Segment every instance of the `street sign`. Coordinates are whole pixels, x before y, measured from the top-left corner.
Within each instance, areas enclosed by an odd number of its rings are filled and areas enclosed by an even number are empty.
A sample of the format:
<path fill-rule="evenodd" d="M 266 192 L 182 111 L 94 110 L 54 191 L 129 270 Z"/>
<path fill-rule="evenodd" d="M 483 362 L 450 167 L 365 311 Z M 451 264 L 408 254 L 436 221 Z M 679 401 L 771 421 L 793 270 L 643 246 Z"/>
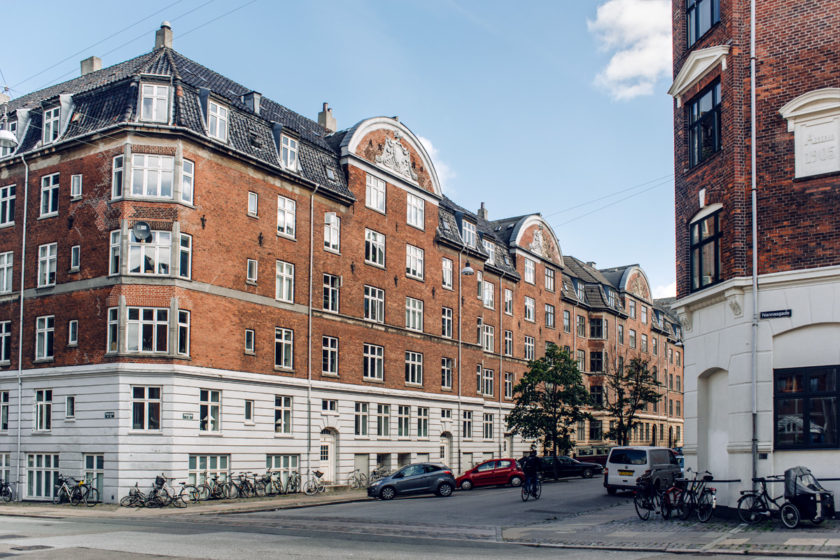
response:
<path fill-rule="evenodd" d="M 111 411 L 108 411 L 104 412 L 104 418 L 107 419 L 111 419 L 115 418 L 115 412 Z"/>
<path fill-rule="evenodd" d="M 193 413 L 182 413 L 182 419 L 185 420 L 193 420 Z"/>
<path fill-rule="evenodd" d="M 766 311 L 760 312 L 760 319 L 784 318 L 792 316 L 792 309 L 786 309 L 784 310 L 780 310 Z"/>

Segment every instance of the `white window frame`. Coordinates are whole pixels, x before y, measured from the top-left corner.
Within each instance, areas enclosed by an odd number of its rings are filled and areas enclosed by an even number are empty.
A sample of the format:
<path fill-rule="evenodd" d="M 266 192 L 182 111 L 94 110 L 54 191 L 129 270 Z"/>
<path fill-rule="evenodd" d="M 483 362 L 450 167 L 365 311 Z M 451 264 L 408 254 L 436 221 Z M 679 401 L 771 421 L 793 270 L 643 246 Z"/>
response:
<path fill-rule="evenodd" d="M 398 405 L 397 423 L 398 425 L 398 437 L 405 438 L 410 437 L 410 419 L 411 407 L 406 405 Z"/>
<path fill-rule="evenodd" d="M 338 401 L 335 399 L 322 399 L 322 404 L 321 408 L 322 414 L 338 414 Z"/>
<path fill-rule="evenodd" d="M 365 263 L 380 267 L 385 267 L 386 251 L 385 253 L 386 236 L 378 232 L 365 228 Z"/>
<path fill-rule="evenodd" d="M 158 200 L 172 200 L 174 189 L 174 157 L 154 154 L 132 154 L 131 178 L 130 189 L 131 197 Z"/>
<path fill-rule="evenodd" d="M 74 420 L 75 418 L 75 395 L 66 395 L 65 398 L 65 419 Z"/>
<path fill-rule="evenodd" d="M 184 159 L 182 163 L 181 190 L 181 202 L 192 205 L 194 201 L 195 192 L 194 191 L 195 185 L 194 164 L 191 160 Z"/>
<path fill-rule="evenodd" d="M 417 407 L 417 438 L 427 439 L 429 436 L 429 407 Z"/>
<path fill-rule="evenodd" d="M 13 251 L 8 251 L 0 254 L 0 293 L 11 293 L 13 286 L 13 270 L 14 255 Z"/>
<path fill-rule="evenodd" d="M 422 386 L 423 382 L 423 354 L 418 352 L 409 351 L 405 351 L 405 383 L 408 385 L 413 385 Z"/>
<path fill-rule="evenodd" d="M 462 224 L 462 231 L 464 243 L 469 247 L 476 248 L 477 238 L 476 225 L 463 219 Z"/>
<path fill-rule="evenodd" d="M 78 199 L 82 197 L 83 187 L 83 174 L 72 174 L 71 177 L 71 182 L 70 195 L 71 199 Z"/>
<path fill-rule="evenodd" d="M 51 432 L 52 411 L 53 393 L 52 389 L 40 389 L 35 391 L 34 408 L 34 431 L 39 432 Z"/>
<path fill-rule="evenodd" d="M 58 139 L 60 131 L 60 107 L 56 106 L 49 109 L 45 109 L 43 113 L 43 117 L 42 129 L 43 133 L 42 138 L 43 144 L 50 144 L 54 142 Z"/>
<path fill-rule="evenodd" d="M 299 161 L 298 157 L 299 147 L 299 141 L 296 139 L 286 135 L 281 135 L 281 162 L 284 168 L 291 171 L 297 171 L 299 168 Z"/>
<path fill-rule="evenodd" d="M 535 341 L 534 337 L 528 336 L 524 336 L 524 355 L 525 359 L 530 361 L 535 359 Z"/>
<path fill-rule="evenodd" d="M 115 307 L 108 309 L 107 331 L 106 340 L 106 353 L 115 353 L 119 352 L 119 308 Z"/>
<path fill-rule="evenodd" d="M 169 119 L 169 101 L 170 87 L 167 85 L 145 83 L 141 85 L 140 121 L 167 123 Z"/>
<path fill-rule="evenodd" d="M 322 336 L 322 374 L 332 376 L 339 376 L 339 339 L 331 336 Z"/>
<path fill-rule="evenodd" d="M 126 352 L 153 354 L 168 354 L 169 328 L 169 308 L 127 307 L 126 312 Z M 148 332 L 152 342 L 152 349 L 143 349 L 144 331 Z"/>
<path fill-rule="evenodd" d="M 490 413 L 483 413 L 483 436 L 485 440 L 489 440 L 493 439 L 494 427 L 494 415 Z"/>
<path fill-rule="evenodd" d="M 250 354 L 255 354 L 255 331 L 252 329 L 245 329 L 245 334 L 244 349 L 245 353 Z"/>
<path fill-rule="evenodd" d="M 117 275 L 121 273 L 120 266 L 121 240 L 121 232 L 118 230 L 110 232 L 109 268 L 109 275 Z"/>
<path fill-rule="evenodd" d="M 259 198 L 258 193 L 253 192 L 249 190 L 248 194 L 247 213 L 249 216 L 256 217 L 258 216 L 258 204 Z"/>
<path fill-rule="evenodd" d="M 495 244 L 491 241 L 487 239 L 483 239 L 482 242 L 484 250 L 488 253 L 488 258 L 486 262 L 491 265 L 495 265 Z"/>
<path fill-rule="evenodd" d="M 296 200 L 279 195 L 277 201 L 277 235 L 295 240 L 296 228 Z"/>
<path fill-rule="evenodd" d="M 473 428 L 472 419 L 473 421 L 473 415 L 472 411 L 462 411 L 462 437 L 465 439 L 471 440 L 473 436 L 472 432 Z"/>
<path fill-rule="evenodd" d="M 0 226 L 13 226 L 15 217 L 16 185 L 8 185 L 0 188 Z"/>
<path fill-rule="evenodd" d="M 442 258 L 442 287 L 446 289 L 453 289 L 453 260 L 446 258 Z"/>
<path fill-rule="evenodd" d="M 508 289 L 504 289 L 504 310 L 505 314 L 509 315 L 513 315 L 513 294 L 512 290 Z"/>
<path fill-rule="evenodd" d="M 54 337 L 55 315 L 49 315 L 47 316 L 40 316 L 36 318 L 35 361 L 50 360 L 54 359 Z"/>
<path fill-rule="evenodd" d="M 188 482 L 191 484 L 201 485 L 208 479 L 218 478 L 219 481 L 223 482 L 227 480 L 229 476 L 230 455 L 200 455 L 190 454 L 188 460 Z"/>
<path fill-rule="evenodd" d="M 550 304 L 545 304 L 545 322 L 547 327 L 552 329 L 556 327 L 556 323 L 555 306 Z"/>
<path fill-rule="evenodd" d="M 545 268 L 545 289 L 550 292 L 554 292 L 556 284 L 556 274 L 555 270 L 547 266 Z"/>
<path fill-rule="evenodd" d="M 40 206 L 40 213 L 39 218 L 44 218 L 58 215 L 59 205 L 59 199 L 58 201 L 60 173 L 52 173 L 41 178 L 41 188 L 40 193 L 41 197 Z"/>
<path fill-rule="evenodd" d="M 71 247 L 70 256 L 70 263 L 69 268 L 71 272 L 79 271 L 80 265 L 80 245 L 75 245 Z"/>
<path fill-rule="evenodd" d="M 29 453 L 27 456 L 27 474 L 26 497 L 38 499 L 48 499 L 53 497 L 59 478 L 59 453 Z"/>
<path fill-rule="evenodd" d="M 17 138 L 17 121 L 9 121 L 4 125 L 0 125 L 0 130 L 6 130 L 12 133 Z M 10 146 L 8 147 L 0 147 L 0 157 L 5 157 L 10 155 L 17 150 L 17 146 Z"/>
<path fill-rule="evenodd" d="M 339 313 L 340 293 L 339 289 L 340 285 L 340 277 L 335 275 L 324 273 L 322 286 L 323 290 L 323 310 L 328 312 Z"/>
<path fill-rule="evenodd" d="M 369 403 L 365 402 L 355 402 L 354 425 L 354 435 L 359 436 L 368 436 L 369 411 Z"/>
<path fill-rule="evenodd" d="M 124 154 L 113 156 L 112 161 L 112 186 L 111 195 L 112 199 L 122 198 L 124 191 L 125 159 Z"/>
<path fill-rule="evenodd" d="M 491 309 L 495 309 L 495 300 L 494 296 L 495 292 L 495 285 L 485 279 L 482 283 L 483 293 L 483 304 L 485 308 Z"/>
<path fill-rule="evenodd" d="M 536 262 L 530 259 L 526 258 L 524 260 L 524 282 L 531 284 L 535 284 L 535 268 Z"/>
<path fill-rule="evenodd" d="M 78 346 L 78 320 L 70 320 L 68 323 L 68 346 Z"/>
<path fill-rule="evenodd" d="M 495 337 L 494 326 L 486 324 L 484 324 L 483 328 L 482 347 L 485 352 L 493 352 L 495 347 Z"/>
<path fill-rule="evenodd" d="M 279 301 L 290 303 L 294 302 L 295 265 L 287 262 L 278 260 L 276 263 L 276 282 L 275 299 Z"/>
<path fill-rule="evenodd" d="M 407 224 L 418 229 L 423 230 L 425 229 L 425 202 L 422 198 L 407 192 Z"/>
<path fill-rule="evenodd" d="M 512 399 L 513 397 L 514 376 L 514 372 L 505 372 L 505 380 L 504 397 L 507 399 Z"/>
<path fill-rule="evenodd" d="M 255 259 L 246 259 L 246 282 L 256 283 L 258 279 L 258 261 Z"/>
<path fill-rule="evenodd" d="M 390 437 L 390 404 L 377 404 L 376 415 L 377 431 L 376 435 L 382 437 Z"/>
<path fill-rule="evenodd" d="M 275 395 L 274 416 L 274 434 L 291 435 L 293 432 L 293 397 L 284 395 Z"/>
<path fill-rule="evenodd" d="M 407 277 L 419 280 L 423 280 L 424 276 L 424 249 L 408 244 L 406 246 L 406 275 Z"/>
<path fill-rule="evenodd" d="M 132 419 L 132 431 L 148 431 L 157 432 L 161 431 L 162 393 L 162 388 L 159 386 L 142 386 L 139 385 L 131 387 Z M 142 420 L 138 428 L 136 421 L 138 409 L 142 414 Z M 151 421 L 152 417 L 156 421 L 156 425 Z"/>
<path fill-rule="evenodd" d="M 441 362 L 441 389 L 452 389 L 453 377 L 453 359 L 446 357 L 442 357 Z"/>
<path fill-rule="evenodd" d="M 513 332 L 510 330 L 504 330 L 504 356 L 513 356 Z"/>
<path fill-rule="evenodd" d="M 382 289 L 367 285 L 364 285 L 364 319 L 379 323 L 384 323 L 385 307 L 385 293 Z"/>
<path fill-rule="evenodd" d="M 11 321 L 0 321 L 0 364 L 6 365 L 10 363 L 11 355 Z"/>
<path fill-rule="evenodd" d="M 149 239 L 145 241 L 138 240 L 132 228 L 129 232 L 128 255 L 128 274 L 143 276 L 172 276 L 171 260 L 172 256 L 172 231 L 151 230 Z M 150 271 L 147 267 L 150 263 L 152 267 Z"/>
<path fill-rule="evenodd" d="M 182 233 L 179 235 L 178 264 L 178 277 L 189 280 L 191 279 L 192 249 L 192 236 L 187 234 Z"/>
<path fill-rule="evenodd" d="M 453 309 L 446 307 L 442 307 L 441 321 L 442 327 L 441 336 L 451 339 L 453 336 Z"/>
<path fill-rule="evenodd" d="M 290 370 L 294 368 L 294 333 L 292 329 L 280 327 L 275 327 L 275 356 L 274 360 L 275 368 Z"/>
<path fill-rule="evenodd" d="M 331 252 L 340 253 L 340 230 L 341 220 L 335 212 L 326 212 L 324 220 L 324 249 Z"/>
<path fill-rule="evenodd" d="M 423 325 L 424 319 L 423 312 L 424 302 L 421 300 L 406 296 L 406 329 L 423 333 Z"/>
<path fill-rule="evenodd" d="M 189 356 L 190 350 L 190 312 L 186 310 L 179 310 L 176 311 L 178 320 L 177 325 L 176 353 L 179 355 Z"/>
<path fill-rule="evenodd" d="M 482 386 L 482 394 L 486 396 L 492 396 L 494 392 L 495 379 L 494 370 L 485 368 L 483 371 Z"/>
<path fill-rule="evenodd" d="M 228 138 L 228 132 L 229 110 L 228 108 L 212 100 L 208 100 L 208 135 L 213 138 L 226 143 Z"/>
<path fill-rule="evenodd" d="M 368 173 L 366 179 L 366 198 L 365 203 L 366 207 L 373 209 L 384 214 L 386 211 L 386 185 L 385 181 Z"/>
<path fill-rule="evenodd" d="M 535 299 L 525 295 L 524 302 L 524 320 L 531 322 L 535 322 Z"/>
<path fill-rule="evenodd" d="M 381 381 L 384 379 L 384 347 L 368 343 L 364 343 L 363 348 L 363 379 L 372 380 L 370 379 Z"/>

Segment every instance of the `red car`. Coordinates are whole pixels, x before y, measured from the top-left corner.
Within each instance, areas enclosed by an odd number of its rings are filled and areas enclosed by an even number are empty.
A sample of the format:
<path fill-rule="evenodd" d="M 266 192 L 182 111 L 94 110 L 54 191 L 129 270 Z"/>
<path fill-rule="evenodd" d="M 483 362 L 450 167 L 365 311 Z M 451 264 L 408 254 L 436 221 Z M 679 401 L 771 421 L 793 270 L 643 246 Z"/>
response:
<path fill-rule="evenodd" d="M 456 479 L 456 486 L 463 490 L 471 490 L 474 486 L 503 485 L 509 484 L 512 486 L 519 486 L 524 479 L 524 474 L 517 465 L 516 459 L 492 459 L 479 464 L 466 472 Z"/>

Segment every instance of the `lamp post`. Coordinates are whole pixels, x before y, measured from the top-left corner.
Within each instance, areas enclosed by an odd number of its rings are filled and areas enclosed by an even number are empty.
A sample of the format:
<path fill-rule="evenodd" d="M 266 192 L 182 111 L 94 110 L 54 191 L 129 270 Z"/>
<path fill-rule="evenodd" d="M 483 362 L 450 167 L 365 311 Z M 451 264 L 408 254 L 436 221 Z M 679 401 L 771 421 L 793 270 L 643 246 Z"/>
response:
<path fill-rule="evenodd" d="M 462 284 L 462 276 L 471 276 L 475 272 L 468 260 L 462 269 L 462 258 L 463 252 L 466 248 L 466 244 L 459 253 L 458 267 L 459 271 L 458 294 L 458 399 L 458 416 L 455 427 L 457 436 L 457 447 L 458 459 L 457 457 L 458 473 L 462 472 L 461 463 L 461 450 L 462 428 L 457 425 L 463 422 L 461 406 L 462 384 L 462 315 L 463 307 Z"/>
<path fill-rule="evenodd" d="M 19 312 L 17 381 L 18 385 L 17 412 L 17 438 L 16 481 L 20 486 L 21 478 L 21 448 L 22 426 L 22 370 L 24 303 L 25 273 L 26 238 L 26 229 L 28 209 L 28 187 L 29 167 L 22 152 L 20 156 L 25 169 L 25 174 L 23 187 L 24 195 L 22 226 L 22 239 L 20 261 Z M 7 130 L 0 130 L 0 148 L 18 148 L 19 143 L 15 134 Z M 18 501 L 22 498 L 18 492 Z M 18 485 L 15 490 L 20 490 Z"/>

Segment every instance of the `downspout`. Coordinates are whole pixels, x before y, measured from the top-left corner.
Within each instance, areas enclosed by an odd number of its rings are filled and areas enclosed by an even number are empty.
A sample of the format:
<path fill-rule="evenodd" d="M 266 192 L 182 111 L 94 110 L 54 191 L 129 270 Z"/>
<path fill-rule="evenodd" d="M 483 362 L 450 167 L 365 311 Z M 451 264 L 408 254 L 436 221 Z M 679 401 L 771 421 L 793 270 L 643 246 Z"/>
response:
<path fill-rule="evenodd" d="M 463 422 L 461 404 L 462 396 L 462 313 L 463 309 L 462 286 L 462 266 L 462 256 L 466 246 L 465 244 L 459 253 L 458 266 L 458 323 L 458 362 L 457 366 L 458 376 L 458 396 L 457 419 L 455 424 L 456 438 L 457 459 L 458 471 L 459 473 L 463 472 L 461 468 L 462 453 L 461 450 L 462 426 L 458 426 Z"/>
<path fill-rule="evenodd" d="M 22 367 L 23 345 L 24 307 L 26 238 L 26 231 L 28 208 L 28 187 L 29 167 L 22 153 L 21 160 L 25 168 L 23 216 L 22 231 L 21 260 L 20 283 L 18 344 L 19 342 L 17 381 L 18 387 L 17 410 L 17 455 L 16 480 L 18 485 L 15 489 L 18 495 L 16 499 L 21 500 L 20 488 L 21 484 L 22 440 Z"/>
<path fill-rule="evenodd" d="M 502 409 L 502 396 L 504 389 L 504 379 L 503 364 L 504 346 L 505 342 L 504 338 L 503 319 L 504 296 L 503 283 L 505 273 L 502 271 L 499 283 L 499 328 L 500 340 L 499 363 L 498 406 L 499 424 L 500 428 L 499 430 L 498 449 L 500 457 L 504 456 L 502 449 L 504 434 L 504 429 Z M 510 456 L 513 456 L 511 449 Z"/>
<path fill-rule="evenodd" d="M 310 197 L 310 204 L 309 267 L 308 300 L 307 365 L 307 450 L 306 475 L 308 476 L 311 470 L 312 428 L 312 405 L 311 401 L 312 387 L 312 318 L 313 308 L 312 304 L 313 290 L 314 227 L 314 198 L 320 186 L 316 183 Z"/>
<path fill-rule="evenodd" d="M 751 133 L 751 212 L 752 246 L 752 300 L 753 307 L 751 353 L 752 417 L 752 478 L 756 478 L 758 474 L 758 424 L 757 401 L 757 348 L 759 311 L 758 310 L 758 256 L 757 213 L 756 124 L 756 84 L 755 19 L 756 9 L 755 0 L 751 0 L 750 5 L 750 95 L 751 117 L 750 121 Z"/>

